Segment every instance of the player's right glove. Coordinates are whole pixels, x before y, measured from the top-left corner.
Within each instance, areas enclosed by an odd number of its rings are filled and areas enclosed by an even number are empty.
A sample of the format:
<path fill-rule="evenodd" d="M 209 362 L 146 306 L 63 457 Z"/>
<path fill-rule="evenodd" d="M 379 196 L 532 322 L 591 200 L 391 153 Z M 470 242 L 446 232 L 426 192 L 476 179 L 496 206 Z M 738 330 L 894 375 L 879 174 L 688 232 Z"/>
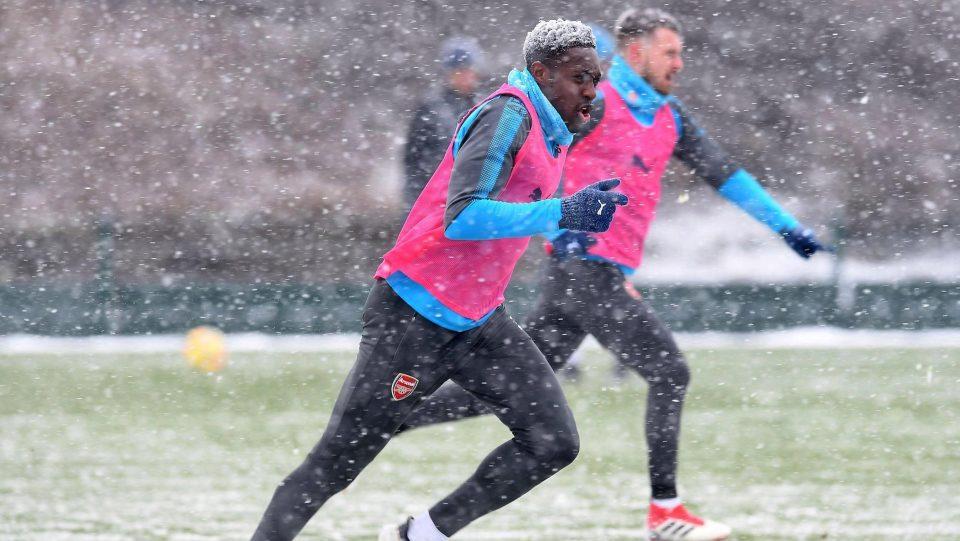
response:
<path fill-rule="evenodd" d="M 812 229 L 806 228 L 800 224 L 792 229 L 784 229 L 780 233 L 786 243 L 801 257 L 805 259 L 809 258 L 818 251 L 829 250 L 830 248 L 824 246 L 816 237 Z"/>
<path fill-rule="evenodd" d="M 585 255 L 590 247 L 598 242 L 589 234 L 581 231 L 569 231 L 568 229 L 551 241 L 552 247 L 552 255 L 560 261 L 564 261 L 573 256 Z"/>
<path fill-rule="evenodd" d="M 620 179 L 615 178 L 601 181 L 586 187 L 568 197 L 561 199 L 561 217 L 558 227 L 575 231 L 602 232 L 606 231 L 609 227 L 617 206 L 627 204 L 628 200 L 627 196 L 623 194 L 609 191 L 620 184 Z"/>

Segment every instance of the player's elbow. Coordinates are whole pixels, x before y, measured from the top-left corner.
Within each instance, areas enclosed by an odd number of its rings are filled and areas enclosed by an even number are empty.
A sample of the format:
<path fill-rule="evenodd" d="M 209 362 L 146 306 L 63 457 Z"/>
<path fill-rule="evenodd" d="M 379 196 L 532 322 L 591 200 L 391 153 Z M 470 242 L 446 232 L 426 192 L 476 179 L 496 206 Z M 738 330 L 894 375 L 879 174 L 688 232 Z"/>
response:
<path fill-rule="evenodd" d="M 454 221 L 446 226 L 444 230 L 444 237 L 450 240 L 471 240 L 465 228 L 458 222 Z"/>
<path fill-rule="evenodd" d="M 479 240 L 482 236 L 480 235 L 481 229 L 480 219 L 473 206 L 473 199 L 464 203 L 457 201 L 450 205 L 448 212 L 444 215 L 444 235 L 447 239 L 454 240 Z"/>

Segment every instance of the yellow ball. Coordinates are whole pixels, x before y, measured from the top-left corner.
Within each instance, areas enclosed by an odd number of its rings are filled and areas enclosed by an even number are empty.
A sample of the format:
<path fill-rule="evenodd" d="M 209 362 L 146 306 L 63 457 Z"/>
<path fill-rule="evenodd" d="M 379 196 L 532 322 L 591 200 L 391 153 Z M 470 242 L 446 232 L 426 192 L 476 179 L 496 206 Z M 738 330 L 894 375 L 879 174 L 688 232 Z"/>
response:
<path fill-rule="evenodd" d="M 201 326 L 191 330 L 187 333 L 183 353 L 189 364 L 194 367 L 205 372 L 216 372 L 224 368 L 227 363 L 226 341 L 223 333 L 214 327 Z"/>

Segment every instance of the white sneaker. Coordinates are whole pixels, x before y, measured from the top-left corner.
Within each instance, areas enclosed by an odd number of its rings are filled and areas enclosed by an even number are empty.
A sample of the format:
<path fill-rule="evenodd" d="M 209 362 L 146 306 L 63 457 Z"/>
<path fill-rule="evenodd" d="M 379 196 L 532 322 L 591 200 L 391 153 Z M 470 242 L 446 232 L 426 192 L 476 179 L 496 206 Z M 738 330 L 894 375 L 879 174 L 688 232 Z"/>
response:
<path fill-rule="evenodd" d="M 411 516 L 402 524 L 398 526 L 394 525 L 389 525 L 382 527 L 378 537 L 378 541 L 409 541 L 407 535 L 412 518 Z"/>
<path fill-rule="evenodd" d="M 731 528 L 724 524 L 698 517 L 690 513 L 682 504 L 671 509 L 667 509 L 651 503 L 647 521 L 648 533 L 650 541 L 721 541 L 727 539 L 731 532 Z"/>

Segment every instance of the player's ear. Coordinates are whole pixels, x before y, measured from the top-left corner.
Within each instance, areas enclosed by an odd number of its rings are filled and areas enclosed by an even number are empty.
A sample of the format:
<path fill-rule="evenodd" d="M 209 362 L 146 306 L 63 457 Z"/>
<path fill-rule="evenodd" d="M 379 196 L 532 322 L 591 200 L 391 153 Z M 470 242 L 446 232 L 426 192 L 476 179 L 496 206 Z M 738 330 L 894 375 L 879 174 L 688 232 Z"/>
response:
<path fill-rule="evenodd" d="M 542 87 L 548 83 L 551 77 L 551 70 L 547 65 L 539 61 L 535 61 L 530 65 L 529 70 L 537 82 Z"/>
<path fill-rule="evenodd" d="M 632 64 L 642 64 L 645 56 L 647 43 L 643 38 L 636 38 L 624 45 L 621 49 L 621 53 L 628 62 Z"/>

